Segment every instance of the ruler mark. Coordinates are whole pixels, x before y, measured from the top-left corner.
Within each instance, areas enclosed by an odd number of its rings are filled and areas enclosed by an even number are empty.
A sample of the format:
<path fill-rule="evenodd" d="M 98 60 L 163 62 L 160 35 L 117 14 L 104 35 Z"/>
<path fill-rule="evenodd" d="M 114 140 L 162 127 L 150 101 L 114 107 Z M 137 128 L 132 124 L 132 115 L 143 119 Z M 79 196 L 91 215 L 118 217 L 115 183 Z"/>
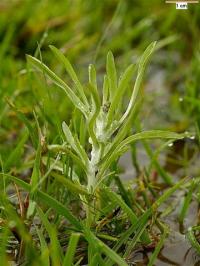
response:
<path fill-rule="evenodd" d="M 180 0 L 166 0 L 165 3 L 174 3 L 183 2 L 189 4 L 199 3 L 199 1 L 195 0 L 188 1 L 184 0 L 178 1 Z"/>

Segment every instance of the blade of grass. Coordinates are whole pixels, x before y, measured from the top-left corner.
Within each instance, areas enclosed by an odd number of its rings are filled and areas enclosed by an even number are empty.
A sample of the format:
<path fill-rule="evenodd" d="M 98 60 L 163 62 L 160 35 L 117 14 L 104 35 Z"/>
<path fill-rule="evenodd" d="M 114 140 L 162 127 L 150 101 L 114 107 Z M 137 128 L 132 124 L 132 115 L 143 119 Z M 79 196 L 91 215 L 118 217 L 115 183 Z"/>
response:
<path fill-rule="evenodd" d="M 160 176 L 162 177 L 166 184 L 171 185 L 173 185 L 173 180 L 172 176 L 168 174 L 165 170 L 159 163 L 157 160 L 158 153 L 153 153 L 150 146 L 147 142 L 148 141 L 142 140 L 143 145 L 149 157 L 152 162 L 152 164 L 155 168 Z M 161 147 L 161 149 L 165 147 L 168 146 L 169 143 L 171 143 L 171 139 L 170 142 L 167 142 L 163 144 L 163 147 Z"/>
<path fill-rule="evenodd" d="M 96 253 L 93 257 L 90 264 L 88 265 L 91 266 L 98 266 L 96 265 L 106 266 L 106 265 L 103 260 L 100 254 Z"/>
<path fill-rule="evenodd" d="M 48 245 L 45 240 L 45 238 L 43 234 L 41 229 L 38 229 L 36 226 L 36 231 L 40 241 L 40 250 L 41 254 L 40 256 L 42 264 L 42 266 L 49 266 L 50 264 L 49 256 L 50 254 L 49 250 Z"/>
<path fill-rule="evenodd" d="M 76 155 L 65 145 L 48 145 L 48 149 L 56 152 L 63 152 L 67 155 L 69 155 L 78 166 L 86 173 L 87 173 L 87 170 L 85 165 L 83 161 Z"/>
<path fill-rule="evenodd" d="M 148 222 L 149 217 L 158 209 L 160 205 L 164 202 L 178 189 L 185 183 L 186 179 L 183 179 L 180 181 L 171 188 L 164 192 L 164 194 L 160 196 L 152 206 L 152 207 L 148 209 L 138 218 L 138 222 L 134 224 L 124 233 L 122 235 L 119 240 L 115 245 L 113 248 L 114 251 L 117 252 L 123 244 L 127 242 L 129 237 L 137 230 L 137 235 L 132 242 L 132 249 L 134 244 L 135 245 L 139 239 L 139 238 L 144 228 L 145 230 L 145 226 Z M 111 266 L 113 264 L 109 262 L 109 263 L 105 265 Z M 191 179 L 190 181 L 186 184 L 190 184 L 191 183 Z M 141 224 L 140 230 L 138 230 L 138 229 Z M 106 260 L 107 262 L 109 261 L 107 260 Z"/>
<path fill-rule="evenodd" d="M 24 145 L 26 142 L 28 138 L 29 134 L 28 135 L 27 129 L 23 134 L 17 145 L 10 154 L 4 164 L 4 171 L 8 171 L 13 166 L 17 166 L 18 162 L 19 164 L 20 159 L 22 156 L 22 154 L 24 150 Z"/>
<path fill-rule="evenodd" d="M 115 175 L 114 180 L 117 186 L 122 197 L 124 201 L 127 205 L 128 206 L 130 207 L 128 208 L 132 208 L 132 204 L 126 189 L 124 185 L 118 175 Z"/>
<path fill-rule="evenodd" d="M 121 266 L 128 266 L 128 265 L 124 260 L 123 258 L 122 258 L 114 251 L 100 240 L 98 238 L 94 237 L 94 241 L 96 241 L 99 247 L 100 251 L 110 258 L 110 259 L 116 263 Z"/>
<path fill-rule="evenodd" d="M 73 214 L 69 211 L 67 207 L 62 204 L 51 196 L 45 193 L 38 190 L 37 192 L 37 196 L 35 199 L 35 201 L 42 202 L 51 208 L 52 208 L 60 215 L 66 218 L 77 230 L 81 230 L 82 229 L 82 225 L 81 224 Z M 6 179 L 8 179 L 14 182 L 24 189 L 25 191 L 30 192 L 31 190 L 31 185 L 16 177 L 8 174 L 0 174 L 0 175 L 4 175 Z"/>
<path fill-rule="evenodd" d="M 58 235 L 57 231 L 55 227 L 53 227 L 52 230 L 51 235 L 50 252 L 52 260 L 52 266 L 59 266 L 59 265 L 61 266 L 62 256 L 61 256 L 62 254 L 59 242 L 57 235 Z"/>
<path fill-rule="evenodd" d="M 8 266 L 10 265 L 7 255 L 6 251 L 7 247 L 8 240 L 9 238 L 9 234 L 10 234 L 9 230 L 7 226 L 3 226 L 3 228 L 1 228 L 0 235 L 0 260 L 2 265 Z"/>
<path fill-rule="evenodd" d="M 157 209 L 162 203 L 166 201 L 166 199 L 167 199 L 178 189 L 186 182 L 187 178 L 183 178 L 172 187 L 170 188 L 166 191 L 156 200 L 152 206 L 153 209 Z M 192 182 L 191 179 L 188 183 L 190 184 Z"/>
<path fill-rule="evenodd" d="M 153 213 L 157 208 L 179 188 L 181 187 L 181 186 L 185 181 L 185 179 L 183 179 L 180 181 L 171 188 L 166 191 L 163 195 L 159 197 L 149 210 Z M 124 257 L 129 256 L 130 253 L 132 249 L 135 245 L 139 239 L 139 238 L 146 227 L 147 226 L 147 222 L 145 225 L 145 222 L 141 222 L 143 223 L 140 223 L 139 227 L 134 237 L 131 242 L 131 243 L 127 249 L 124 255 Z"/>
<path fill-rule="evenodd" d="M 80 237 L 80 234 L 76 233 L 72 233 L 68 244 L 67 251 L 64 258 L 63 265 L 64 266 L 69 266 L 73 265 L 73 261 L 76 250 L 77 245 Z"/>
<path fill-rule="evenodd" d="M 184 200 L 182 206 L 180 210 L 179 217 L 179 222 L 182 223 L 183 223 L 185 217 L 187 213 L 188 209 L 190 206 L 191 201 L 193 196 L 193 193 L 197 186 L 197 181 L 196 183 L 194 179 L 193 181 L 186 196 L 185 195 Z"/>
<path fill-rule="evenodd" d="M 160 240 L 159 240 L 158 244 L 157 244 L 155 249 L 151 256 L 147 266 L 153 266 L 158 255 L 163 245 L 168 233 L 168 229 L 165 225 L 164 228 L 164 230 L 162 235 L 161 236 Z"/>
<path fill-rule="evenodd" d="M 124 258 L 128 257 L 137 243 L 141 237 L 146 228 L 148 224 L 148 223 L 144 218 L 140 223 L 135 233 L 133 238 L 130 243 L 127 247 L 125 252 L 123 256 Z"/>
<path fill-rule="evenodd" d="M 99 254 L 103 253 L 109 258 L 116 263 L 121 266 L 128 266 L 128 265 L 124 260 L 124 259 L 119 256 L 114 250 L 109 247 L 94 235 L 93 233 L 88 227 L 84 226 L 84 235 L 88 242 L 94 250 L 98 251 Z"/>
<path fill-rule="evenodd" d="M 8 98 L 6 100 L 10 107 L 15 111 L 18 118 L 25 124 L 27 128 L 33 144 L 34 148 L 37 148 L 38 142 L 37 135 L 33 127 L 30 122 L 27 118 L 24 113 L 19 110 L 18 109 Z"/>
<path fill-rule="evenodd" d="M 76 193 L 77 194 L 86 195 L 84 196 L 89 196 L 89 194 L 87 190 L 82 186 L 79 184 L 73 182 L 69 179 L 55 172 L 52 172 L 51 174 L 55 179 L 56 180 L 65 186 L 72 192 Z"/>
<path fill-rule="evenodd" d="M 109 199 L 113 202 L 115 202 L 115 204 L 119 205 L 122 209 L 127 215 L 130 218 L 131 222 L 133 225 L 138 222 L 138 218 L 130 207 L 125 203 L 121 197 L 112 191 L 107 187 L 105 187 L 102 189 Z M 146 231 L 141 238 L 143 242 L 147 243 L 151 242 L 150 241 L 149 237 Z"/>
<path fill-rule="evenodd" d="M 38 187 L 39 181 L 41 177 L 40 169 L 41 155 L 41 143 L 39 140 L 38 145 L 38 147 L 36 153 L 35 162 L 34 160 L 34 165 L 31 177 L 31 182 L 30 180 L 31 186 L 30 197 L 29 204 L 27 212 L 27 218 L 30 218 L 34 213 L 36 204 L 34 199 L 36 195 L 36 192 Z"/>
<path fill-rule="evenodd" d="M 159 147 L 155 152 L 153 152 L 149 144 L 146 140 L 142 140 L 142 143 L 146 151 L 148 156 L 151 161 L 151 163 L 149 169 L 149 173 L 152 169 L 152 166 L 154 166 L 160 176 L 162 177 L 166 184 L 171 185 L 173 185 L 173 177 L 169 174 L 166 171 L 160 164 L 157 159 L 159 155 L 159 154 L 164 148 L 168 147 L 169 144 L 173 142 L 171 140 L 166 142 Z M 137 130 L 141 131 L 142 129 L 141 125 L 139 121 L 136 121 L 136 124 Z"/>
<path fill-rule="evenodd" d="M 60 263 L 62 259 L 63 256 L 62 251 L 60 244 L 58 240 L 57 233 L 55 227 L 55 225 L 52 225 L 49 221 L 47 217 L 43 212 L 41 208 L 38 206 L 36 207 L 37 211 L 37 212 L 41 220 L 43 225 L 47 232 L 50 238 L 50 248 L 52 252 L 50 252 L 50 257 L 52 258 L 52 262 L 54 266 L 60 265 Z"/>
<path fill-rule="evenodd" d="M 196 238 L 194 234 L 193 228 L 191 227 L 189 227 L 186 235 L 192 246 L 197 252 L 199 255 L 200 253 L 200 245 Z"/>

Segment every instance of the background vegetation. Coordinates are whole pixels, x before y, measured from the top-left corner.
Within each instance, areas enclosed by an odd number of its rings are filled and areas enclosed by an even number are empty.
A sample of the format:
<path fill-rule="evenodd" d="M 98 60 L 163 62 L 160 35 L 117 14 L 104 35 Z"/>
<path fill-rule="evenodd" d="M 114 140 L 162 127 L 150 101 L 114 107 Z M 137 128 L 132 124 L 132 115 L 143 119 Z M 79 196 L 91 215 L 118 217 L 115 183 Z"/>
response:
<path fill-rule="evenodd" d="M 86 1 L 76 0 L 57 1 L 51 0 L 25 0 L 17 1 L 2 0 L 0 4 L 0 171 L 0 254 L 3 265 L 9 265 L 9 261 L 15 261 L 15 265 L 96 265 L 198 265 L 200 249 L 198 241 L 199 226 L 199 187 L 200 103 L 199 99 L 200 59 L 199 42 L 200 4 L 190 5 L 188 10 L 176 10 L 174 5 L 170 5 L 158 0 Z M 69 59 L 84 89 L 88 86 L 88 65 L 92 63 L 96 68 L 98 88 L 101 100 L 104 75 L 110 71 L 112 76 L 112 65 L 106 57 L 110 49 L 114 55 L 118 78 L 130 64 L 137 65 L 147 47 L 155 40 L 157 43 L 141 85 L 135 113 L 131 118 L 124 137 L 146 130 L 159 130 L 178 133 L 181 135 L 168 135 L 169 140 L 143 140 L 137 143 L 130 143 L 129 150 L 119 161 L 117 156 L 112 163 L 102 185 L 95 197 L 99 198 L 100 204 L 90 211 L 95 217 L 87 219 L 87 207 L 93 199 L 86 188 L 86 177 L 78 159 L 69 155 L 72 149 L 67 146 L 67 151 L 62 147 L 63 143 L 70 143 L 62 127 L 63 120 L 69 126 L 73 136 L 77 135 L 88 156 L 92 150 L 88 138 L 87 124 L 82 115 L 62 90 L 49 79 L 44 70 L 40 73 L 26 59 L 26 54 L 32 55 L 42 61 L 74 90 L 76 86 L 62 63 L 56 58 L 48 45 L 54 45 Z M 116 103 L 117 119 L 123 113 L 132 94 L 137 72 L 136 70 L 127 86 L 124 98 Z M 94 72 L 90 71 L 90 79 L 95 87 Z M 86 90 L 86 96 L 88 100 L 91 93 Z M 165 137 L 160 133 L 159 138 Z"/>

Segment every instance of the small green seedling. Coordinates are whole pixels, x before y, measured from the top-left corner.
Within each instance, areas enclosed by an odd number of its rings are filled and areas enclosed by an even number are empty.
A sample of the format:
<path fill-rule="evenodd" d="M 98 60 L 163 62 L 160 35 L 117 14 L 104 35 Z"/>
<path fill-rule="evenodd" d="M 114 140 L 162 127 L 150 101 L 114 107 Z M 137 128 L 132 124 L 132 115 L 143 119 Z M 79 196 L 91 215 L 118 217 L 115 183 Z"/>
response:
<path fill-rule="evenodd" d="M 153 42 L 147 48 L 136 65 L 130 64 L 118 80 L 113 54 L 109 51 L 107 57 L 106 70 L 101 97 L 97 83 L 96 72 L 94 65 L 89 65 L 89 81 L 86 90 L 79 80 L 73 68 L 67 58 L 54 46 L 50 46 L 53 53 L 65 68 L 74 84 L 74 89 L 69 86 L 42 62 L 36 58 L 27 55 L 28 62 L 41 71 L 54 83 L 64 91 L 74 106 L 82 113 L 87 127 L 88 141 L 91 147 L 90 152 L 87 151 L 85 147 L 81 145 L 80 139 L 72 132 L 66 122 L 63 122 L 62 126 L 66 142 L 61 146 L 56 146 L 57 149 L 63 150 L 64 147 L 70 147 L 69 155 L 75 163 L 79 162 L 79 166 L 81 166 L 86 176 L 87 184 L 81 184 L 81 180 L 78 181 L 77 186 L 84 187 L 92 197 L 79 194 L 81 198 L 86 203 L 87 221 L 90 226 L 94 221 L 93 211 L 98 205 L 97 194 L 107 176 L 110 174 L 110 166 L 124 153 L 128 150 L 130 144 L 136 141 L 146 139 L 179 139 L 184 136 L 171 132 L 155 130 L 140 132 L 133 135 L 129 135 L 131 123 L 136 115 L 139 104 L 138 103 L 141 96 L 141 85 L 144 78 L 145 69 L 154 50 L 157 42 Z M 133 75 L 137 68 L 137 73 L 131 96 L 125 112 L 121 113 L 121 103 L 128 87 L 132 81 Z"/>

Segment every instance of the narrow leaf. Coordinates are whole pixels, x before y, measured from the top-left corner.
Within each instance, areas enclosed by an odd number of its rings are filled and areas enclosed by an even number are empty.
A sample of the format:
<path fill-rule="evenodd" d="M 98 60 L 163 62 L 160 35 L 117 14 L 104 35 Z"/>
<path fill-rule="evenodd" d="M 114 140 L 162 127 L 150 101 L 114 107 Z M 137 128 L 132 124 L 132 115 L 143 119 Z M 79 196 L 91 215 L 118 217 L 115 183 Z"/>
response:
<path fill-rule="evenodd" d="M 55 180 L 59 182 L 65 186 L 72 192 L 74 192 L 74 193 L 88 196 L 89 194 L 87 190 L 82 186 L 78 184 L 73 182 L 69 179 L 55 172 L 52 172 L 51 174 L 55 179 Z"/>
<path fill-rule="evenodd" d="M 137 77 L 135 83 L 132 95 L 128 106 L 126 111 L 120 120 L 120 123 L 124 123 L 122 122 L 126 119 L 135 103 L 139 92 L 140 90 L 141 84 L 144 76 L 146 65 L 149 59 L 155 48 L 156 42 L 152 42 L 147 48 L 143 54 L 139 62 Z"/>
<path fill-rule="evenodd" d="M 114 112 L 117 107 L 117 106 L 122 99 L 122 97 L 124 93 L 127 88 L 128 84 L 130 81 L 132 77 L 135 70 L 135 66 L 134 65 L 130 65 L 125 71 L 121 78 L 119 82 L 119 85 L 116 92 L 115 93 L 113 100 L 109 109 L 108 116 L 108 124 L 110 124 L 112 117 L 112 116 Z"/>
<path fill-rule="evenodd" d="M 89 107 L 87 99 L 85 95 L 83 87 L 80 82 L 71 64 L 67 58 L 54 46 L 51 45 L 49 46 L 52 51 L 57 58 L 62 62 L 65 67 L 66 70 L 70 76 L 74 83 L 85 105 Z"/>
<path fill-rule="evenodd" d="M 21 139 L 19 140 L 17 145 L 10 154 L 7 159 L 4 165 L 4 170 L 6 171 L 11 170 L 9 169 L 13 166 L 17 166 L 19 162 L 21 157 L 24 150 L 24 144 L 25 144 L 27 140 L 29 135 L 27 131 L 23 134 L 23 135 Z"/>
<path fill-rule="evenodd" d="M 104 171 L 109 168 L 110 165 L 117 156 L 121 155 L 124 150 L 126 147 L 128 145 L 136 141 L 144 139 L 181 139 L 186 135 L 184 134 L 179 134 L 167 131 L 153 130 L 151 131 L 146 131 L 138 133 L 128 137 L 124 140 L 116 147 L 114 151 L 112 150 L 109 151 L 103 158 L 101 162 L 102 163 L 103 161 L 104 165 L 102 167 L 101 171 L 99 174 L 99 176 L 103 175 Z"/>
<path fill-rule="evenodd" d="M 29 55 L 27 55 L 27 59 L 29 63 L 30 63 L 41 71 L 45 73 L 51 80 L 54 83 L 62 89 L 64 90 L 68 97 L 74 105 L 77 108 L 87 117 L 88 108 L 82 103 L 81 99 L 77 96 L 75 94 L 67 84 L 61 79 L 52 71 L 44 64 L 39 60 Z"/>
<path fill-rule="evenodd" d="M 63 122 L 62 125 L 63 131 L 66 138 L 66 139 L 72 148 L 86 164 L 88 163 L 88 159 L 87 155 L 85 151 L 78 140 L 75 138 L 73 136 L 69 128 L 65 122 Z"/>
<path fill-rule="evenodd" d="M 108 80 L 109 86 L 110 98 L 111 102 L 113 98 L 115 93 L 117 90 L 117 75 L 115 65 L 114 59 L 113 55 L 111 51 L 109 51 L 107 57 L 107 61 L 106 68 Z"/>
<path fill-rule="evenodd" d="M 60 215 L 64 217 L 73 225 L 79 230 L 83 229 L 81 224 L 77 219 L 77 218 L 73 216 L 73 215 L 68 208 L 49 195 L 43 192 L 38 190 L 37 192 L 37 196 L 35 199 L 35 201 L 39 203 L 42 202 L 51 208 L 52 208 Z M 32 191 L 31 190 L 31 185 L 16 177 L 8 174 L 0 174 L 1 175 L 6 176 L 4 177 L 14 182 L 28 192 Z"/>
<path fill-rule="evenodd" d="M 69 266 L 73 265 L 73 261 L 75 253 L 79 238 L 80 238 L 80 234 L 76 233 L 72 233 L 68 244 L 67 251 L 65 257 L 64 256 L 63 266 Z"/>
<path fill-rule="evenodd" d="M 164 225 L 164 230 L 163 234 L 162 234 L 160 239 L 154 251 L 151 256 L 147 266 L 153 266 L 162 247 L 167 236 L 168 232 L 168 228 L 165 226 Z"/>
<path fill-rule="evenodd" d="M 103 105 L 105 105 L 108 101 L 109 95 L 108 80 L 107 75 L 104 76 L 103 87 Z"/>

